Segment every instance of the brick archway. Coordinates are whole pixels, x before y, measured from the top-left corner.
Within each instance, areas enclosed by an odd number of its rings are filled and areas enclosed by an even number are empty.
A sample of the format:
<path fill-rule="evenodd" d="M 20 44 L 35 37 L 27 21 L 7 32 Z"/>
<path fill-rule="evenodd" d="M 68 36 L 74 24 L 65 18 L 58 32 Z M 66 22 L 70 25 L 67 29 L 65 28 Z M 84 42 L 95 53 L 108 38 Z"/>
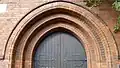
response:
<path fill-rule="evenodd" d="M 5 59 L 10 59 L 10 68 L 32 68 L 32 59 L 34 51 L 35 48 L 39 40 L 40 40 L 46 35 L 51 32 L 58 31 L 60 30 L 69 32 L 75 36 L 82 41 L 83 44 L 87 55 L 88 64 L 88 68 L 116 68 L 117 66 L 116 62 L 118 58 L 117 48 L 115 42 L 111 33 L 109 30 L 109 29 L 95 14 L 83 7 L 79 5 L 79 6 L 72 3 L 66 2 L 58 2 L 54 1 L 56 2 L 52 2 L 39 6 L 31 11 L 23 17 L 14 29 L 8 41 L 7 47 L 6 50 Z"/>

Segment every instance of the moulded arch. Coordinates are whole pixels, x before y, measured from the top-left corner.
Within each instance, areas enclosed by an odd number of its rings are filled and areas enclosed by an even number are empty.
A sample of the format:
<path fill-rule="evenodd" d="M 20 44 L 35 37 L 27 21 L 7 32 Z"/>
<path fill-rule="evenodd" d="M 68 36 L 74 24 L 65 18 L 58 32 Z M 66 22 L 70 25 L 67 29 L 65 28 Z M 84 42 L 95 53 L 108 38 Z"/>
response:
<path fill-rule="evenodd" d="M 118 58 L 117 48 L 115 42 L 111 33 L 109 30 L 109 28 L 94 14 L 87 9 L 81 6 L 76 5 L 72 3 L 66 2 L 61 2 L 53 1 L 55 2 L 51 2 L 38 7 L 32 10 L 22 18 L 16 26 L 11 34 L 6 47 L 5 58 L 6 59 L 10 59 L 10 67 L 13 68 L 27 68 L 32 67 L 32 59 L 35 47 L 39 39 L 41 39 L 47 34 L 50 32 L 54 32 L 57 28 L 58 32 L 59 30 L 66 31 L 70 31 L 70 33 L 74 34 L 76 37 L 82 41 L 87 55 L 88 64 L 88 68 L 97 68 L 95 67 L 102 68 L 115 68 L 117 67 L 116 63 L 115 63 Z M 29 59 L 28 57 L 29 55 Z"/>

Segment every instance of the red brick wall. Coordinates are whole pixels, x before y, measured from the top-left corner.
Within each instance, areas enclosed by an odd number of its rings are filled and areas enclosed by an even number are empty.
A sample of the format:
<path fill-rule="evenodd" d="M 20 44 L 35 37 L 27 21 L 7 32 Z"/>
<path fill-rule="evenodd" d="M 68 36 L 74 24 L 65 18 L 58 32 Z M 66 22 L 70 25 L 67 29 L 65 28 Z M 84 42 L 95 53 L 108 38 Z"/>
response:
<path fill-rule="evenodd" d="M 3 4 L 7 4 L 7 12 L 1 13 L 0 14 L 0 58 L 2 58 L 3 57 L 6 43 L 9 36 L 14 27 L 21 18 L 28 12 L 34 8 L 44 3 L 51 1 L 54 1 L 52 0 L 0 0 L 0 3 Z M 117 44 L 118 50 L 120 50 L 120 32 L 116 33 L 113 32 L 113 28 L 117 21 L 118 13 L 115 12 L 113 8 L 112 8 L 110 3 L 111 3 L 112 0 L 110 1 L 111 0 L 107 0 L 110 2 L 105 1 L 107 2 L 105 2 L 101 5 L 97 7 L 90 8 L 86 7 L 96 14 L 101 17 L 103 21 L 107 24 L 111 31 L 112 32 Z M 7 65 L 8 60 L 0 60 L 0 68 L 2 68 L 4 66 L 6 68 L 8 68 L 9 64 Z M 84 0 L 64 0 L 66 1 L 70 1 L 75 3 L 78 4 L 85 6 L 85 5 L 82 1 Z M 4 64 L 5 63 L 7 64 Z"/>

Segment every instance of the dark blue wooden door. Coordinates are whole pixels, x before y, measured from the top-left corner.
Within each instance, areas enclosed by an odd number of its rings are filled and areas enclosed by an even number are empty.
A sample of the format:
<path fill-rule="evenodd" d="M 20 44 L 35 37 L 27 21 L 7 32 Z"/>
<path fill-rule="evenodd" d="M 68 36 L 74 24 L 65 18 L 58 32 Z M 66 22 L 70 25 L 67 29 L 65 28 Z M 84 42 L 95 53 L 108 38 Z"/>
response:
<path fill-rule="evenodd" d="M 67 33 L 59 32 L 55 32 L 57 33 L 54 33 L 45 38 L 42 42 L 37 49 L 35 53 L 34 60 L 33 65 L 34 63 L 34 68 L 87 68 L 87 63 L 85 51 L 80 41 L 79 41 L 73 36 Z"/>

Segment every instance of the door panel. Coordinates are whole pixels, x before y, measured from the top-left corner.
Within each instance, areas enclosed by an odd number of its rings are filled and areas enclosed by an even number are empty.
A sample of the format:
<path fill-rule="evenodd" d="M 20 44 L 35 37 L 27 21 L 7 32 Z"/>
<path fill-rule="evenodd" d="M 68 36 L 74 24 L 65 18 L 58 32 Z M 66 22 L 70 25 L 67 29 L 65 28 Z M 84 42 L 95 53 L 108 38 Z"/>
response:
<path fill-rule="evenodd" d="M 73 36 L 67 33 L 59 32 L 55 33 L 54 33 L 45 38 L 42 42 L 37 49 L 35 53 L 34 60 L 34 68 L 87 68 L 86 55 L 83 47 L 81 43 Z"/>
<path fill-rule="evenodd" d="M 61 56 L 62 60 L 61 58 L 62 63 L 61 61 L 62 67 L 60 68 L 87 68 L 86 65 L 87 67 L 86 62 L 86 55 L 83 47 L 81 43 L 73 36 L 68 34 L 62 33 L 61 36 L 61 50 L 62 48 L 61 52 Z"/>
<path fill-rule="evenodd" d="M 51 34 L 53 35 L 49 36 L 45 39 L 44 40 L 37 49 L 36 54 L 35 52 L 34 62 L 35 60 L 34 64 L 35 66 L 33 67 L 38 68 L 60 68 L 60 61 L 59 63 L 60 59 L 60 35 L 58 34 Z"/>

